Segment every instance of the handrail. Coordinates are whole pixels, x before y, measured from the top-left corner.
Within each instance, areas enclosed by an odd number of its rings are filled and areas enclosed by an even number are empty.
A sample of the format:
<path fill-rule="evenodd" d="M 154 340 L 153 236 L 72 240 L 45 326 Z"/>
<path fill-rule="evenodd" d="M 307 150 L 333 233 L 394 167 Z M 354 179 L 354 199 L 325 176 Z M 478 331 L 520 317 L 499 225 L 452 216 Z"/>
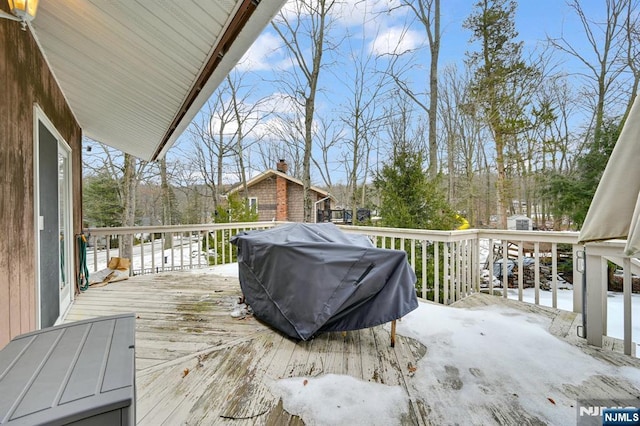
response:
<path fill-rule="evenodd" d="M 448 231 L 341 225 L 337 226 L 345 232 L 364 234 L 378 247 L 404 250 L 418 278 L 417 289 L 419 296 L 438 303 L 450 304 L 475 292 L 484 291 L 538 304 L 549 294 L 551 307 L 559 307 L 559 264 L 562 246 L 571 246 L 571 258 L 576 266 L 578 254 L 585 248 L 578 241 L 578 232 L 473 229 Z M 239 232 L 255 229 L 267 229 L 286 222 L 272 222 L 239 223 L 91 228 L 85 230 L 92 247 L 87 257 L 89 265 L 94 271 L 104 267 L 111 256 L 121 255 L 126 235 L 130 241 L 135 236 L 146 236 L 144 244 L 128 243 L 132 257 L 131 274 L 141 274 L 206 267 L 236 261 L 236 248 L 228 241 Z M 623 256 L 624 241 L 610 241 L 587 244 L 586 268 L 589 320 L 585 332 L 589 343 L 602 346 L 602 336 L 607 334 L 606 281 L 603 266 L 607 260 L 620 264 L 626 271 L 624 288 L 625 312 L 624 351 L 631 354 L 631 282 L 626 276 L 637 270 L 639 261 Z M 573 282 L 572 305 L 568 309 L 582 314 L 582 289 L 583 273 L 581 268 L 573 267 L 573 274 L 565 277 Z M 531 275 L 526 282 L 523 277 L 527 258 L 533 263 Z M 104 248 L 96 247 L 96 239 L 106 240 Z M 542 269 L 550 271 L 548 277 L 543 274 Z M 510 272 L 511 264 L 515 270 L 524 272 Z"/>

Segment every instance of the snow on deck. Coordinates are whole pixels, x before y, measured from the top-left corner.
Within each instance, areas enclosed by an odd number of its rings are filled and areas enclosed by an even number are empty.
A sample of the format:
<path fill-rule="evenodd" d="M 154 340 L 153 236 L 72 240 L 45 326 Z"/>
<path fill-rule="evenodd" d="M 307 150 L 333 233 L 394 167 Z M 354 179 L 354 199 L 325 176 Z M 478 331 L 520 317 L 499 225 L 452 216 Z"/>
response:
<path fill-rule="evenodd" d="M 292 424 L 343 425 L 444 424 L 576 424 L 577 399 L 636 399 L 640 392 L 640 360 L 614 352 L 590 347 L 576 337 L 575 328 L 581 318 L 575 314 L 478 293 L 449 307 L 426 302 L 398 323 L 396 348 L 390 348 L 388 325 L 346 333 L 325 333 L 307 342 L 293 342 L 252 317 L 232 318 L 240 292 L 236 265 L 194 271 L 140 276 L 89 290 L 78 297 L 66 321 L 125 312 L 136 312 L 137 424 L 248 424 L 273 425 Z"/>

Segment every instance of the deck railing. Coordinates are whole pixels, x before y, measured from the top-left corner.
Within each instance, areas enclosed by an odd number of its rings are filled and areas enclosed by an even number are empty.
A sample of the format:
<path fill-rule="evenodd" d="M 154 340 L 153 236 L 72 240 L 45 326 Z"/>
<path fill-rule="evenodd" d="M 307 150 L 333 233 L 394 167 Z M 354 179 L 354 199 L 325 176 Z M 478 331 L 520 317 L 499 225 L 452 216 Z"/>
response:
<path fill-rule="evenodd" d="M 584 246 L 578 244 L 578 233 L 570 232 L 483 230 L 439 231 L 342 225 L 343 232 L 367 235 L 377 247 L 404 250 L 417 278 L 416 290 L 422 298 L 438 303 L 451 304 L 475 292 L 483 291 L 518 300 L 583 313 L 583 272 L 585 268 Z M 106 268 L 110 257 L 129 257 L 131 261 L 130 274 L 135 275 L 205 267 L 236 262 L 236 249 L 229 240 L 242 231 L 272 228 L 280 223 L 274 222 L 139 227 L 88 228 L 89 244 L 87 255 L 90 272 Z M 623 243 L 588 244 L 586 260 L 588 305 L 589 318 L 585 331 L 589 343 L 602 347 L 603 335 L 607 334 L 607 289 L 603 266 L 608 261 L 618 264 L 625 270 L 624 315 L 624 351 L 629 354 L 633 353 L 631 335 L 631 273 L 638 273 L 637 259 L 625 258 L 622 254 Z"/>

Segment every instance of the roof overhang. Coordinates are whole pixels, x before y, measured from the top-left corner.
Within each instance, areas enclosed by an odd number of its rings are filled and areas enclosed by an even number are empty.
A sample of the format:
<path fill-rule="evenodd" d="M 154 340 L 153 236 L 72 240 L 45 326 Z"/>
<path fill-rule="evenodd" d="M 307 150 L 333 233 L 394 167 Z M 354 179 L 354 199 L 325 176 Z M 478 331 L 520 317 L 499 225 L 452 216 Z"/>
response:
<path fill-rule="evenodd" d="M 299 186 L 304 186 L 302 181 L 284 173 L 273 169 L 269 169 L 265 171 L 247 181 L 247 187 L 251 187 L 264 180 L 270 177 L 280 177 Z M 323 197 L 328 197 L 335 201 L 335 197 L 331 195 L 328 191 L 314 186 L 311 186 L 309 189 L 314 192 Z M 242 191 L 243 187 L 241 183 L 239 183 L 227 191 L 227 195 Z"/>
<path fill-rule="evenodd" d="M 85 136 L 146 160 L 156 160 L 165 154 L 281 7 L 286 0 L 182 0 L 102 0 L 54 1 L 43 0 L 31 25 L 35 36 Z"/>

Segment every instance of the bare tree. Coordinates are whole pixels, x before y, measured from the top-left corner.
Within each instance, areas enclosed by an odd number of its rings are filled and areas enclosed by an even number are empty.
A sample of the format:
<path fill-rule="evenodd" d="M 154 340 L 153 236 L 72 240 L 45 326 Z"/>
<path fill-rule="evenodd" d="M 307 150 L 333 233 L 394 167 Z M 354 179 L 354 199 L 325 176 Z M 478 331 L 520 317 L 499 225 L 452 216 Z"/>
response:
<path fill-rule="evenodd" d="M 361 44 L 354 37 L 348 36 L 346 41 L 350 45 L 347 67 L 351 67 L 352 71 L 348 74 L 351 78 L 345 81 L 345 91 L 347 98 L 340 114 L 345 136 L 343 144 L 342 156 L 347 178 L 347 185 L 350 189 L 349 205 L 352 211 L 352 219 L 355 224 L 357 220 L 357 208 L 359 203 L 365 204 L 366 183 L 369 170 L 369 159 L 372 148 L 372 142 L 382 122 L 381 114 L 382 110 L 379 106 L 387 95 L 389 84 L 393 82 L 389 77 L 389 69 L 381 69 L 380 60 L 371 50 L 366 49 L 364 37 L 360 37 Z M 357 193 L 360 184 L 361 194 Z"/>
<path fill-rule="evenodd" d="M 317 125 L 317 144 L 322 156 L 321 161 L 312 156 L 313 163 L 320 174 L 322 181 L 329 191 L 333 196 L 333 189 L 334 183 L 332 177 L 336 169 L 331 165 L 332 161 L 331 156 L 337 147 L 344 143 L 343 127 L 335 124 L 335 120 L 319 117 L 316 121 Z"/>
<path fill-rule="evenodd" d="M 140 182 L 149 179 L 151 175 L 156 173 L 148 162 L 138 159 L 130 154 L 124 153 L 97 142 L 96 146 L 101 147 L 100 151 L 84 157 L 84 166 L 89 170 L 97 171 L 101 170 L 107 173 L 113 181 L 117 182 L 120 201 L 122 206 L 122 215 L 121 222 L 123 226 L 134 226 L 136 219 L 136 205 L 137 189 Z M 121 252 L 121 256 L 131 259 L 133 240 L 133 235 L 123 237 Z"/>
<path fill-rule="evenodd" d="M 438 109 L 438 65 L 441 39 L 440 20 L 440 0 L 403 0 L 399 3 L 404 7 L 408 7 L 424 29 L 428 40 L 430 57 L 428 81 L 428 93 L 423 93 L 411 87 L 402 75 L 403 71 L 393 70 L 391 73 L 399 88 L 407 95 L 428 115 L 428 173 L 431 178 L 436 176 L 438 168 L 437 119 Z M 428 96 L 428 100 L 423 99 Z"/>
<path fill-rule="evenodd" d="M 635 8 L 632 4 L 632 0 L 605 0 L 606 19 L 604 23 L 597 22 L 589 18 L 578 0 L 571 0 L 568 4 L 580 20 L 587 44 L 591 50 L 592 56 L 588 55 L 583 49 L 571 44 L 564 35 L 549 39 L 550 44 L 558 50 L 575 58 L 584 65 L 586 71 L 577 73 L 591 86 L 590 92 L 585 94 L 587 98 L 594 99 L 590 109 L 593 113 L 593 139 L 599 142 L 605 117 L 605 106 L 613 103 L 622 95 L 629 99 L 629 94 L 625 91 L 620 91 L 620 78 L 631 62 L 635 68 L 633 37 L 633 29 L 631 23 L 631 15 Z"/>
<path fill-rule="evenodd" d="M 303 162 L 305 146 L 304 139 L 305 129 L 304 118 L 304 114 L 299 104 L 288 99 L 284 100 L 289 107 L 283 112 L 275 112 L 276 120 L 271 120 L 268 126 L 271 138 L 264 140 L 257 144 L 259 157 L 262 165 L 262 169 L 273 168 L 277 160 L 282 159 L 288 163 L 288 173 L 292 176 L 302 180 L 303 176 Z"/>
<path fill-rule="evenodd" d="M 191 150 L 184 154 L 185 158 L 191 158 L 194 164 L 198 168 L 201 178 L 206 185 L 210 187 L 213 195 L 213 210 L 215 211 L 220 202 L 222 193 L 223 179 L 225 171 L 224 160 L 232 154 L 234 146 L 237 142 L 236 119 L 234 114 L 233 103 L 231 99 L 229 86 L 226 81 L 208 102 L 197 120 L 193 121 L 188 131 L 191 136 Z"/>
<path fill-rule="evenodd" d="M 330 12 L 334 4 L 334 0 L 295 0 L 291 4 L 294 9 L 293 17 L 282 11 L 273 22 L 273 27 L 283 41 L 298 72 L 295 77 L 295 84 L 293 90 L 289 92 L 293 99 L 298 100 L 304 108 L 304 144 L 302 170 L 304 220 L 308 222 L 312 221 L 312 213 L 313 205 L 310 195 L 311 178 L 310 174 L 311 154 L 313 143 L 313 127 L 320 72 L 323 64 L 322 59 L 326 44 L 326 38 L 331 21 Z"/>
<path fill-rule="evenodd" d="M 441 157 L 446 158 L 447 170 L 447 193 L 449 203 L 459 211 L 473 224 L 488 221 L 488 217 L 480 217 L 485 210 L 480 206 L 489 201 L 485 194 L 480 188 L 485 183 L 479 179 L 482 173 L 491 173 L 483 165 L 483 160 L 486 156 L 484 143 L 485 135 L 484 125 L 473 104 L 469 103 L 470 80 L 468 75 L 460 74 L 455 67 L 450 66 L 444 69 L 440 79 L 439 102 L 439 116 L 441 123 L 441 134 L 446 143 L 446 149 Z"/>
<path fill-rule="evenodd" d="M 260 124 L 269 117 L 272 112 L 267 108 L 268 102 L 268 98 L 261 98 L 251 102 L 250 98 L 255 90 L 255 87 L 248 86 L 241 84 L 245 79 L 246 74 L 234 72 L 228 75 L 226 80 L 229 90 L 232 115 L 235 123 L 235 145 L 230 146 L 236 165 L 236 172 L 240 179 L 240 183 L 244 189 L 243 194 L 248 194 L 247 185 L 247 168 L 245 165 L 245 158 L 249 157 L 246 152 L 251 146 L 260 142 L 264 135 L 256 131 Z"/>

